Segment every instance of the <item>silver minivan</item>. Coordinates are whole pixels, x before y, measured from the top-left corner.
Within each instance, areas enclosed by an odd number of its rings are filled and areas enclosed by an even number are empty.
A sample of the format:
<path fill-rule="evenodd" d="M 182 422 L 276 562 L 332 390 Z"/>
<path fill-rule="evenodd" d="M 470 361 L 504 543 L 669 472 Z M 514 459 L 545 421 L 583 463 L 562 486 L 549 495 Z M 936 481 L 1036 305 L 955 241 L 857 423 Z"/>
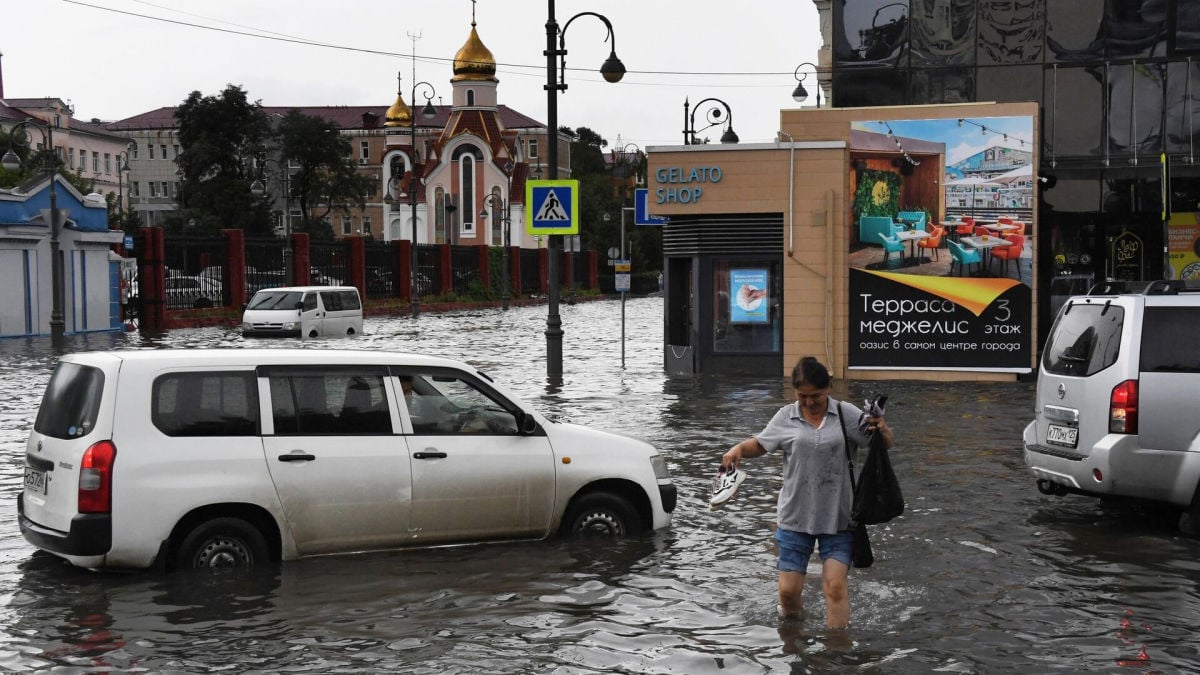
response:
<path fill-rule="evenodd" d="M 1099 497 L 1128 497 L 1155 501 L 1190 513 L 1194 522 L 1200 522 L 1200 413 L 1200 286 L 1193 282 L 1159 281 L 1151 282 L 1110 282 L 1097 285 L 1087 295 L 1072 297 L 1060 308 L 1043 351 L 1037 383 L 1034 420 L 1023 431 L 1024 461 L 1033 472 L 1041 493 L 1053 495 L 1078 494 Z"/>
<path fill-rule="evenodd" d="M 361 334 L 363 326 L 363 309 L 358 289 L 352 286 L 303 286 L 270 288 L 258 290 L 247 304 L 242 319 L 243 336 L 254 337 L 305 337 L 338 336 Z"/>

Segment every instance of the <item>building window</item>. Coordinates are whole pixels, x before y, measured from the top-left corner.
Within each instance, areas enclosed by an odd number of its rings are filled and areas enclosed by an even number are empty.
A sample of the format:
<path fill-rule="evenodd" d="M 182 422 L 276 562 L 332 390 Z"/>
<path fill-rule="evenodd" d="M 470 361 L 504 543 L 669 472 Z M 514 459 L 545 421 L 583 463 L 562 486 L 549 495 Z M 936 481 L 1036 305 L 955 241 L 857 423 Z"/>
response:
<path fill-rule="evenodd" d="M 111 153 L 104 153 L 104 174 L 111 174 Z"/>
<path fill-rule="evenodd" d="M 100 153 L 96 152 L 92 152 L 92 170 L 95 174 L 100 172 Z"/>
<path fill-rule="evenodd" d="M 180 182 L 172 182 L 172 194 L 175 198 L 179 195 L 180 189 Z"/>
<path fill-rule="evenodd" d="M 341 216 L 342 224 L 342 235 L 350 235 L 352 232 L 353 223 L 352 225 L 352 218 L 347 216 Z"/>
<path fill-rule="evenodd" d="M 438 186 L 435 190 L 435 205 L 434 209 L 435 229 L 435 243 L 439 244 L 443 244 L 447 243 L 446 221 L 446 198 L 444 188 Z"/>
<path fill-rule="evenodd" d="M 527 154 L 528 158 L 533 159 L 538 158 L 539 154 L 538 139 L 529 139 L 527 145 Z"/>
<path fill-rule="evenodd" d="M 130 182 L 130 197 L 139 197 L 139 182 Z"/>
<path fill-rule="evenodd" d="M 170 197 L 172 196 L 169 189 L 170 187 L 170 183 L 166 181 L 161 181 L 161 191 L 163 197 Z"/>
<path fill-rule="evenodd" d="M 372 236 L 372 222 L 370 216 L 364 215 L 362 218 L 362 234 L 368 236 Z"/>
<path fill-rule="evenodd" d="M 129 146 L 130 160 L 138 160 L 139 146 L 137 142 L 133 140 Z"/>
<path fill-rule="evenodd" d="M 74 148 L 70 148 L 68 152 L 69 166 L 72 170 L 76 168 L 76 152 Z"/>
<path fill-rule="evenodd" d="M 160 147 L 161 155 L 161 159 L 166 159 L 168 158 L 167 151 L 167 147 L 165 144 L 161 144 Z"/>
<path fill-rule="evenodd" d="M 79 165 L 78 167 L 81 172 L 87 170 L 87 151 L 83 149 L 79 149 Z"/>
<path fill-rule="evenodd" d="M 178 159 L 180 152 L 180 146 L 178 145 L 174 145 L 173 148 L 173 158 Z"/>
<path fill-rule="evenodd" d="M 466 106 L 475 106 L 475 92 L 472 90 L 467 90 L 466 95 Z"/>
<path fill-rule="evenodd" d="M 370 155 L 369 148 L 369 142 L 364 140 L 360 142 L 360 163 L 365 164 L 369 159 Z"/>
<path fill-rule="evenodd" d="M 149 181 L 148 183 L 150 190 L 150 197 L 155 198 L 159 196 L 158 183 L 154 181 Z"/>
<path fill-rule="evenodd" d="M 474 231 L 474 220 L 477 216 L 474 205 L 475 159 L 471 154 L 464 154 L 460 159 L 460 186 L 461 202 L 459 212 L 462 218 L 462 233 L 473 235 Z"/>
<path fill-rule="evenodd" d="M 154 145 L 148 143 L 147 150 L 148 155 L 148 159 L 152 160 L 155 159 Z"/>

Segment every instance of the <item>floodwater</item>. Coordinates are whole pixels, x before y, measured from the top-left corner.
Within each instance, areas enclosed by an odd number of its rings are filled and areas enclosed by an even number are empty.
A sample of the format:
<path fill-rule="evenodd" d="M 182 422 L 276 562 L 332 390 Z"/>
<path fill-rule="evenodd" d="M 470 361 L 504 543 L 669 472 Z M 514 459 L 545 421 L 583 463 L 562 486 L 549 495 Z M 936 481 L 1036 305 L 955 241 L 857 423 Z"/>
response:
<path fill-rule="evenodd" d="M 21 485 L 23 445 L 55 358 L 46 339 L 0 340 L 0 671 L 104 672 L 741 673 L 868 671 L 884 673 L 1113 672 L 1197 672 L 1200 662 L 1194 628 L 1200 615 L 1200 544 L 1138 508 L 1102 506 L 1092 499 L 1040 496 L 1020 459 L 1020 432 L 1032 409 L 1032 384 L 838 383 L 835 394 L 859 401 L 876 386 L 890 394 L 889 419 L 899 439 L 893 458 L 910 506 L 901 519 L 871 529 L 877 564 L 851 573 L 852 626 L 845 632 L 824 630 L 818 566 L 811 566 L 806 593 L 807 619 L 782 624 L 777 620 L 771 525 L 779 472 L 777 458 L 747 460 L 747 478 L 734 501 L 715 513 L 706 509 L 711 480 L 723 449 L 762 427 L 783 401 L 783 378 L 663 375 L 661 300 L 644 297 L 627 303 L 626 368 L 621 368 L 620 303 L 606 300 L 563 306 L 565 371 L 561 388 L 546 387 L 544 357 L 545 306 L 368 320 L 368 336 L 303 343 L 306 347 L 415 350 L 465 359 L 484 369 L 552 417 L 642 435 L 665 452 L 682 496 L 670 530 L 615 544 L 536 542 L 327 557 L 287 563 L 247 575 L 100 574 L 72 569 L 26 545 L 15 524 L 15 498 Z M 175 331 L 153 339 L 134 334 L 69 337 L 69 349 L 248 346 L 235 330 L 216 328 Z"/>

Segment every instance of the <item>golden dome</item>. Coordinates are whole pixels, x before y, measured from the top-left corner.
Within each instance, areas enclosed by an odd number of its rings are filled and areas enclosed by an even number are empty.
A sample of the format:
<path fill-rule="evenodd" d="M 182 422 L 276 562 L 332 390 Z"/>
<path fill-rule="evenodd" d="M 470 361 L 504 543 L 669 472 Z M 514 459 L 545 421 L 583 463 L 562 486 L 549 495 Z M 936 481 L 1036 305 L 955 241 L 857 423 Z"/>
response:
<path fill-rule="evenodd" d="M 387 111 L 386 116 L 385 127 L 408 126 L 411 124 L 412 114 L 410 107 L 404 101 L 402 94 L 398 94 L 397 99 Z"/>
<path fill-rule="evenodd" d="M 452 82 L 467 80 L 490 80 L 495 81 L 496 65 L 495 59 L 491 51 L 481 42 L 473 21 L 471 31 L 466 42 L 455 55 L 453 63 L 454 76 Z"/>

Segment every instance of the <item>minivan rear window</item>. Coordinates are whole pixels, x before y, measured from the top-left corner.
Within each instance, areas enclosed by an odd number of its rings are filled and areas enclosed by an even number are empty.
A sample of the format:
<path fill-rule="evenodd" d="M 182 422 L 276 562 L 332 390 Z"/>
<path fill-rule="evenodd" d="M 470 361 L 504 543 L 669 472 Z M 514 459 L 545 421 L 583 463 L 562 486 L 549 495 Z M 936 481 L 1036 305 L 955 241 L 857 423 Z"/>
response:
<path fill-rule="evenodd" d="M 160 376 L 155 379 L 152 389 L 151 416 L 153 425 L 168 436 L 250 436 L 259 434 L 259 410 L 256 375 L 252 372 L 184 372 Z"/>
<path fill-rule="evenodd" d="M 60 362 L 53 373 L 43 397 L 34 426 L 36 432 L 53 438 L 70 439 L 87 435 L 95 427 L 104 387 L 104 374 L 100 369 L 68 362 Z"/>
<path fill-rule="evenodd" d="M 1118 357 L 1123 326 L 1124 310 L 1121 306 L 1109 303 L 1088 303 L 1076 302 L 1060 315 L 1054 327 L 1043 356 L 1043 368 L 1047 373 L 1074 376 L 1089 376 L 1114 364 Z"/>
<path fill-rule="evenodd" d="M 1144 314 L 1140 358 L 1140 370 L 1144 372 L 1200 373 L 1200 342 L 1197 328 L 1200 324 L 1200 308 L 1182 307 L 1147 307 Z"/>

